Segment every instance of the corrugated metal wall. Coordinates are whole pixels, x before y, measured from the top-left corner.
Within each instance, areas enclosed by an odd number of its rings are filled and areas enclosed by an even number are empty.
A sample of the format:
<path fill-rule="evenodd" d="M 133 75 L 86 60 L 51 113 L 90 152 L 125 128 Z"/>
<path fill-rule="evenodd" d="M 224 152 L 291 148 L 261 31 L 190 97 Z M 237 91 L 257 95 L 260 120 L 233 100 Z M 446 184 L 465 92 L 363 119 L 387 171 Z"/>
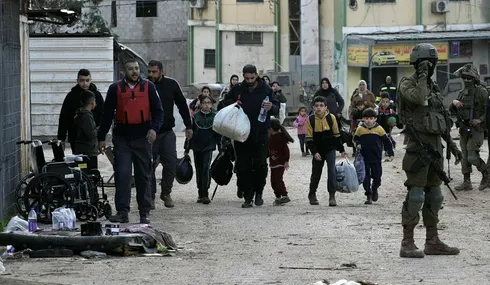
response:
<path fill-rule="evenodd" d="M 113 81 L 113 58 L 113 37 L 82 37 L 78 36 L 70 37 L 65 36 L 59 37 L 32 35 L 29 41 L 30 49 L 30 70 L 31 92 L 32 136 L 56 138 L 60 111 L 65 97 L 72 87 L 76 85 L 77 73 L 79 69 L 84 68 L 91 70 L 93 82 L 98 88 L 104 97 L 109 86 Z"/>
<path fill-rule="evenodd" d="M 19 179 L 21 168 L 20 151 L 14 142 L 20 139 L 21 119 L 20 113 L 21 109 L 21 89 L 20 34 L 19 29 L 20 23 L 19 18 L 20 4 L 20 0 L 0 0 L 0 124 L 1 128 L 0 133 L 0 219 L 4 218 L 7 212 L 10 212 L 14 199 L 14 190 Z"/>

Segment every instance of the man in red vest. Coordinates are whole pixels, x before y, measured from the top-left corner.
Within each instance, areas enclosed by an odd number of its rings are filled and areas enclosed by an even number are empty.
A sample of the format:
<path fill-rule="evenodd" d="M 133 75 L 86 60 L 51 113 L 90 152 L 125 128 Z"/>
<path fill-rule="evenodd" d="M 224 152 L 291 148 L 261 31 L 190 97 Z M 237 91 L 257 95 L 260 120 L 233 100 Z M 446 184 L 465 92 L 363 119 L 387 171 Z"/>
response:
<path fill-rule="evenodd" d="M 106 136 L 114 120 L 113 139 L 115 158 L 115 182 L 116 186 L 115 203 L 117 214 L 109 218 L 110 222 L 129 223 L 128 215 L 130 210 L 132 166 L 134 163 L 134 168 L 138 208 L 140 216 L 140 223 L 150 223 L 149 216 L 152 200 L 150 179 L 152 161 L 151 144 L 156 140 L 156 133 L 160 130 L 163 120 L 163 111 L 159 96 L 153 83 L 140 77 L 140 71 L 138 63 L 131 59 L 124 64 L 125 78 L 111 85 L 108 90 L 102 118 L 98 135 L 99 149 L 104 154 Z"/>

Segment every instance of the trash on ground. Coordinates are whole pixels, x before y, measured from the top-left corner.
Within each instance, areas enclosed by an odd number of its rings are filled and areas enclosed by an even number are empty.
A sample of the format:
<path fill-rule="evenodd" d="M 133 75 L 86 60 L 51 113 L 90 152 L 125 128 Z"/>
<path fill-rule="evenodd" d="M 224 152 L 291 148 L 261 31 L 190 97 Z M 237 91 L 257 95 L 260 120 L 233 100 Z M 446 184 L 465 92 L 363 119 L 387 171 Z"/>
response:
<path fill-rule="evenodd" d="M 91 259 L 92 258 L 106 258 L 108 254 L 101 252 L 89 250 L 85 250 L 87 251 L 83 251 L 79 254 L 83 257 Z"/>
<path fill-rule="evenodd" d="M 5 232 L 13 232 L 15 231 L 28 232 L 28 222 L 18 216 L 15 216 L 11 218 L 6 227 L 4 231 Z"/>

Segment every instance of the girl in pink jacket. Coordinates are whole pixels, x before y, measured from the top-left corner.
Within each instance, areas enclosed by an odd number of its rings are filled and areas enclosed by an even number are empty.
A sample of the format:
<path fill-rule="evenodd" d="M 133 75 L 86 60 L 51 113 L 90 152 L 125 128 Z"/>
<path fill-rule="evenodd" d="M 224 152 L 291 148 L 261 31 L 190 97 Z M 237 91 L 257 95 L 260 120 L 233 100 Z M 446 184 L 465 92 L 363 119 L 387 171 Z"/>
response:
<path fill-rule="evenodd" d="M 300 107 L 298 111 L 298 115 L 299 114 L 293 124 L 293 126 L 298 129 L 297 130 L 298 138 L 300 142 L 300 147 L 302 154 L 303 158 L 304 157 L 310 154 L 308 149 L 305 143 L 306 141 L 306 123 L 308 119 L 307 111 L 306 107 Z"/>

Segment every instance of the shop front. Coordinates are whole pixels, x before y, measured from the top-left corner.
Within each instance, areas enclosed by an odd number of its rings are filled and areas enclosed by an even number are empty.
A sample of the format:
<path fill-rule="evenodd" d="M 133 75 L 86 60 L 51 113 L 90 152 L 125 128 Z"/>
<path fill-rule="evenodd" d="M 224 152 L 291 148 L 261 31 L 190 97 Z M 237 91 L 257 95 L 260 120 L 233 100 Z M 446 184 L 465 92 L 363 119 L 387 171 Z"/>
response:
<path fill-rule="evenodd" d="M 481 80 L 490 82 L 490 78 L 488 68 L 490 31 L 474 31 L 470 32 L 442 32 L 420 33 L 383 34 L 375 35 L 349 35 L 347 42 L 347 70 L 346 87 L 349 97 L 357 87 L 358 81 L 362 79 L 366 81 L 370 90 L 375 94 L 379 94 L 380 87 L 384 82 L 386 77 L 390 76 L 393 82 L 397 83 L 405 76 L 412 74 L 414 69 L 409 62 L 410 53 L 414 45 L 418 43 L 430 43 L 436 47 L 439 57 L 437 71 L 433 78 L 439 85 L 442 90 L 455 70 L 467 63 L 473 63 L 480 68 Z"/>

